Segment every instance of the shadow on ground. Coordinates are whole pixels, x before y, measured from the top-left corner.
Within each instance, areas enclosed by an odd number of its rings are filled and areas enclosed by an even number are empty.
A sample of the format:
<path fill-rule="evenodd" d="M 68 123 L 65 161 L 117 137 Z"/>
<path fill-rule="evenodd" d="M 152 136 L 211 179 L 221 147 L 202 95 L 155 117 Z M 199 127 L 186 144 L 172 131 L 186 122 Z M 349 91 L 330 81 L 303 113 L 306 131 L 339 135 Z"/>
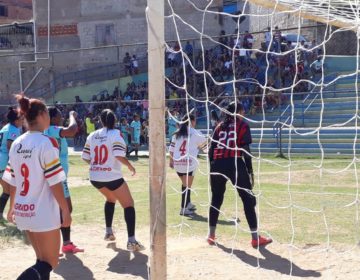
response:
<path fill-rule="evenodd" d="M 321 277 L 321 273 L 317 271 L 303 269 L 298 266 L 289 260 L 278 255 L 273 253 L 266 248 L 260 248 L 259 251 L 264 258 L 258 258 L 249 254 L 246 252 L 241 250 L 228 248 L 220 244 L 216 245 L 222 250 L 227 253 L 232 254 L 248 265 L 255 267 L 261 267 L 261 269 L 272 270 L 280 273 L 286 275 L 290 275 L 298 277 Z"/>

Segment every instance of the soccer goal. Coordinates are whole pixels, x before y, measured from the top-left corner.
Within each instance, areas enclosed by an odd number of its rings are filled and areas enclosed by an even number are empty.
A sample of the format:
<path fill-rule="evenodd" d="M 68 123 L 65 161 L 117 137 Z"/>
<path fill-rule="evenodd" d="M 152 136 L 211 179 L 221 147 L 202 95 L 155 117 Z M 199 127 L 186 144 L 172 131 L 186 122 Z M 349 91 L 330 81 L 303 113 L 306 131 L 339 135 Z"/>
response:
<path fill-rule="evenodd" d="M 172 117 L 174 107 L 180 112 L 181 117 L 195 113 L 198 127 L 211 139 L 212 132 L 226 111 L 227 105 L 233 101 L 241 102 L 246 112 L 241 116 L 251 127 L 253 142 L 251 146 L 251 155 L 254 167 L 254 184 L 253 193 L 257 200 L 257 217 L 259 232 L 273 238 L 275 244 L 280 244 L 289 259 L 284 258 L 266 251 L 255 257 L 252 264 L 235 246 L 240 237 L 250 233 L 242 213 L 242 203 L 236 193 L 238 186 L 227 184 L 232 197 L 220 214 L 224 224 L 232 229 L 223 233 L 232 245 L 227 249 L 219 245 L 224 251 L 237 256 L 252 266 L 268 270 L 273 266 L 266 261 L 267 257 L 276 257 L 279 264 L 289 263 L 286 272 L 273 269 L 289 276 L 305 276 L 321 277 L 333 273 L 331 261 L 357 249 L 360 235 L 359 225 L 358 136 L 358 130 L 359 8 L 358 1 L 304 1 L 290 0 L 204 1 L 187 0 L 180 4 L 198 13 L 196 20 L 178 12 L 179 2 L 170 0 L 148 0 L 146 14 L 148 25 L 150 144 L 150 189 L 151 279 L 167 279 L 167 261 L 166 232 L 169 225 L 166 220 L 166 170 L 167 132 L 164 118 L 166 114 Z M 211 207 L 209 158 L 205 155 L 201 159 L 199 175 L 203 184 L 198 186 L 205 194 L 199 204 L 204 209 Z M 323 273 L 315 269 L 302 270 L 296 263 L 299 255 L 307 255 L 316 259 L 333 252 L 337 257 L 330 257 Z M 189 228 L 194 232 L 199 231 L 185 218 L 181 218 L 181 223 L 172 226 L 180 229 Z M 167 91 L 175 92 L 178 103 L 169 100 Z M 170 29 L 174 36 L 169 40 L 165 38 L 165 29 Z M 216 35 L 210 27 L 216 21 L 220 22 Z M 175 68 L 174 73 L 165 72 L 167 68 Z M 283 158 L 274 158 L 275 153 L 281 154 Z M 176 123 L 182 123 L 179 117 Z"/>

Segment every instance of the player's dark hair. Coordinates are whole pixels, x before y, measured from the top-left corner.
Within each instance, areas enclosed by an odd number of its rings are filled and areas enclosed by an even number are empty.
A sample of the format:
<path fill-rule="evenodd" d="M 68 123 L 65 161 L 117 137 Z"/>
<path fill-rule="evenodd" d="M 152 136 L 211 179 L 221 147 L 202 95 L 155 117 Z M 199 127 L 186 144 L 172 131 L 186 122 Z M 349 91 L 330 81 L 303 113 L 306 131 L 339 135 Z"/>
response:
<path fill-rule="evenodd" d="M 216 111 L 214 110 L 212 110 L 211 113 L 211 118 L 216 121 L 219 121 L 219 118 Z"/>
<path fill-rule="evenodd" d="M 33 123 L 36 119 L 38 115 L 42 113 L 47 111 L 46 105 L 40 100 L 38 99 L 30 99 L 26 97 L 22 94 L 19 94 L 15 96 L 18 102 L 20 109 L 20 114 L 24 116 L 29 124 Z"/>
<path fill-rule="evenodd" d="M 55 107 L 50 107 L 48 108 L 50 119 L 56 118 L 55 117 L 60 113 L 59 110 Z"/>
<path fill-rule="evenodd" d="M 104 127 L 105 127 L 109 130 L 114 129 L 116 121 L 116 117 L 113 111 L 109 109 L 105 109 L 101 112 L 100 117 L 101 121 Z"/>
<path fill-rule="evenodd" d="M 174 134 L 176 138 L 177 139 L 181 137 L 187 137 L 188 135 L 188 127 L 190 123 L 190 122 L 195 120 L 195 116 L 192 114 L 190 114 L 188 118 L 188 116 L 184 116 L 182 120 L 182 125 L 181 123 L 180 127 Z"/>
<path fill-rule="evenodd" d="M 120 123 L 124 123 L 122 122 L 126 121 L 126 119 L 127 118 L 123 117 L 120 119 Z"/>
<path fill-rule="evenodd" d="M 229 104 L 226 110 L 228 111 L 226 112 L 225 113 L 225 119 L 223 123 L 222 124 L 222 128 L 227 128 L 231 122 L 232 123 L 236 117 L 235 113 L 236 114 L 243 110 L 244 108 L 241 102 L 233 102 Z"/>
<path fill-rule="evenodd" d="M 18 120 L 20 116 L 18 110 L 13 108 L 14 107 L 9 107 L 8 110 L 7 116 L 7 120 L 8 122 L 13 124 L 16 120 Z"/>

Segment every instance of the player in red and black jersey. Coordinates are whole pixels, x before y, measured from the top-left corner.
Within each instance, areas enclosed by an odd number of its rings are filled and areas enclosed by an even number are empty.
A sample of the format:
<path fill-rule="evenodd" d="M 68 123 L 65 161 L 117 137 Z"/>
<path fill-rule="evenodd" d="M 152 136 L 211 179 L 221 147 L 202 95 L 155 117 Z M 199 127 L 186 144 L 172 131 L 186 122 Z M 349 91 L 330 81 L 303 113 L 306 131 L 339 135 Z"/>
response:
<path fill-rule="evenodd" d="M 255 210 L 256 202 L 256 198 L 252 192 L 253 180 L 253 175 L 252 160 L 249 146 L 252 141 L 250 127 L 241 117 L 244 113 L 242 104 L 233 102 L 228 106 L 225 120 L 216 127 L 212 138 L 209 153 L 209 157 L 211 165 L 210 170 L 210 180 L 212 195 L 211 205 L 209 211 L 209 226 L 208 243 L 213 246 L 215 238 L 215 232 L 221 206 L 222 205 L 226 188 L 226 183 L 229 179 L 236 188 L 244 206 L 245 215 L 251 232 L 252 238 L 251 243 L 253 247 L 263 246 L 272 242 L 272 240 L 259 236 L 257 232 L 257 218 Z"/>

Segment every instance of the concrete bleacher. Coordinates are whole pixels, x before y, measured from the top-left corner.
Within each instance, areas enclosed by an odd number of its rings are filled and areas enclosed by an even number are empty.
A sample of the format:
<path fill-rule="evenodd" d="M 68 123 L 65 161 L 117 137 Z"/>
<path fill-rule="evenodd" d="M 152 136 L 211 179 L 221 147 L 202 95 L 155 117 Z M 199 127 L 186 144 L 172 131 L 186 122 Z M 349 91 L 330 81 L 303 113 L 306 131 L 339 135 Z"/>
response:
<path fill-rule="evenodd" d="M 290 150 L 290 154 L 309 155 L 320 155 L 323 151 L 325 156 L 330 155 L 353 155 L 360 147 L 360 142 L 357 135 L 359 133 L 358 122 L 357 108 L 360 104 L 357 98 L 355 76 L 351 79 L 347 78 L 338 85 L 336 83 L 336 90 L 329 92 L 323 92 L 322 96 L 314 94 L 309 95 L 305 102 L 302 100 L 294 100 L 294 106 L 287 109 L 285 105 L 275 111 L 250 117 L 249 122 L 251 123 L 253 139 L 252 150 L 256 153 L 267 153 L 274 154 L 278 152 L 279 148 L 279 131 L 274 124 L 279 121 L 283 124 L 281 129 L 282 141 L 281 140 L 283 154 L 287 154 Z"/>

